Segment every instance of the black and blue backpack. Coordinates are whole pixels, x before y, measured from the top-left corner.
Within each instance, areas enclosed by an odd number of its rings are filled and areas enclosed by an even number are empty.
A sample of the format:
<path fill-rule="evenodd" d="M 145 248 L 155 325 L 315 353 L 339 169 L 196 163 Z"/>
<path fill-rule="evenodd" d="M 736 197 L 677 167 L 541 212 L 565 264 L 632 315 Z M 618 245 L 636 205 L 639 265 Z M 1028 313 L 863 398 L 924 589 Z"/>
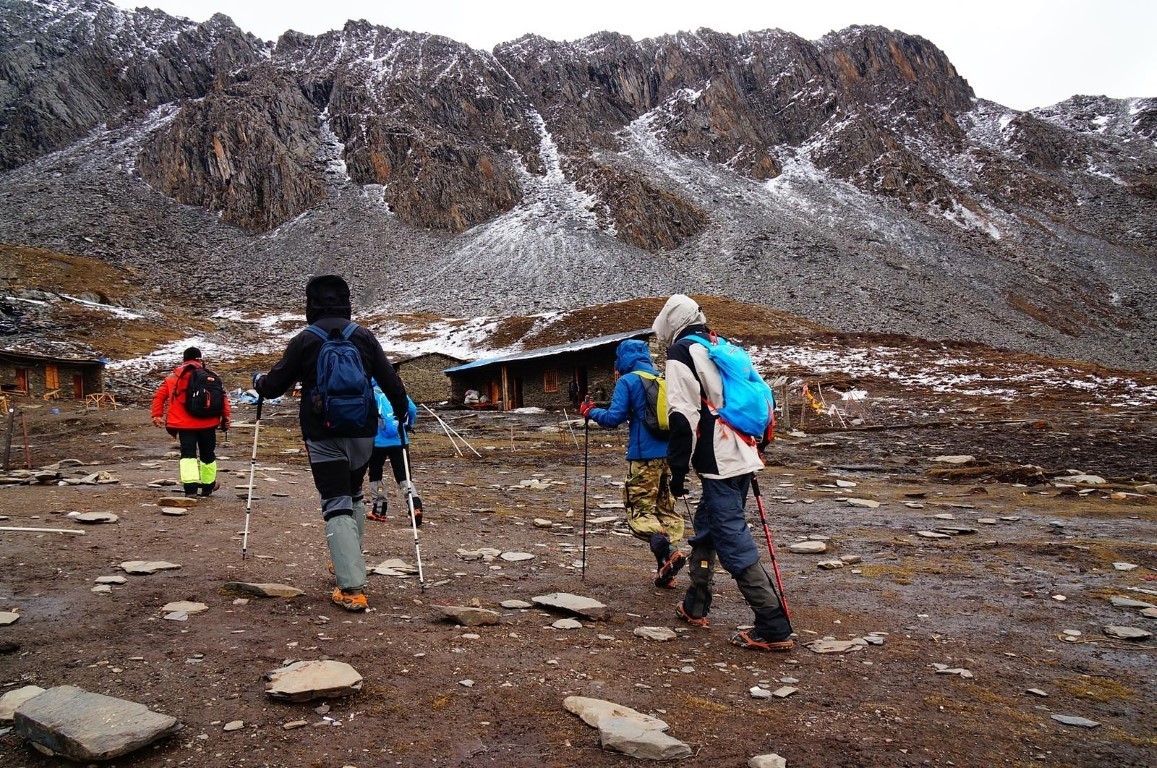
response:
<path fill-rule="evenodd" d="M 316 371 L 317 385 L 313 394 L 315 407 L 326 427 L 338 436 L 354 436 L 364 433 L 368 424 L 373 423 L 376 407 L 370 376 L 365 369 L 360 351 L 350 339 L 359 326 L 351 321 L 340 331 L 336 329 L 328 334 L 316 325 L 311 325 L 306 329 L 321 338 L 323 342 L 318 354 Z"/>

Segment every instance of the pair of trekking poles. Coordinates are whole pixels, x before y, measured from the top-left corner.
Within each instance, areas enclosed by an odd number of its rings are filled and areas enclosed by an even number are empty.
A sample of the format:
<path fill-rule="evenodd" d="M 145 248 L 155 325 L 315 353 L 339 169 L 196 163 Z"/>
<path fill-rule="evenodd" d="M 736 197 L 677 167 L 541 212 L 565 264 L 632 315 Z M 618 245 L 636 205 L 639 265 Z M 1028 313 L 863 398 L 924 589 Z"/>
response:
<path fill-rule="evenodd" d="M 764 506 L 757 479 L 752 475 L 751 484 L 761 521 L 775 578 L 774 588 L 777 592 L 777 596 L 783 608 L 784 613 L 790 623 L 790 612 L 783 588 L 781 575 Z M 587 543 L 588 490 L 589 466 L 589 418 L 584 420 L 584 442 L 583 511 L 581 579 L 585 580 Z M 683 500 L 687 509 L 688 517 L 692 518 L 688 499 L 684 495 Z"/>
<path fill-rule="evenodd" d="M 264 397 L 258 395 L 254 427 L 254 435 L 251 456 L 249 480 L 246 503 L 242 550 L 242 560 L 247 558 L 247 545 L 250 526 L 254 481 L 257 461 L 258 439 Z M 413 486 L 408 455 L 408 447 L 403 441 L 402 449 L 403 465 L 406 482 L 406 498 L 412 527 L 420 588 L 423 593 L 426 586 L 421 562 L 419 537 L 415 512 Z M 400 434 L 404 435 L 404 426 L 399 419 Z"/>

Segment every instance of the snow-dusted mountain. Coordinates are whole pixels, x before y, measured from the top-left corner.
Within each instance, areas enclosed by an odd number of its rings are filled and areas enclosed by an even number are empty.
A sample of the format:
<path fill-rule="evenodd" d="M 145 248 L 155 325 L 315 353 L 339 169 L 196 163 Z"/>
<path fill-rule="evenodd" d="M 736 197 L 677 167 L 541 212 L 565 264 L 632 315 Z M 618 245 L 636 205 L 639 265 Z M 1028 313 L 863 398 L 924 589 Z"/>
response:
<path fill-rule="evenodd" d="M 854 27 L 812 42 L 775 29 L 735 36 L 703 30 L 641 41 L 606 32 L 572 44 L 527 37 L 481 52 L 448 39 L 356 23 L 315 38 L 289 32 L 273 44 L 257 40 L 220 15 L 201 25 L 148 10 L 124 11 L 103 0 L 0 1 L 0 240 L 91 256 L 134 269 L 161 289 L 214 307 L 298 306 L 307 274 L 332 269 L 349 275 L 362 305 L 457 315 L 527 313 L 678 291 L 721 294 L 768 305 L 842 329 L 965 339 L 1130 367 L 1157 368 L 1157 208 L 1157 100 L 1081 97 L 1025 114 L 982 100 L 931 41 L 880 28 Z"/>

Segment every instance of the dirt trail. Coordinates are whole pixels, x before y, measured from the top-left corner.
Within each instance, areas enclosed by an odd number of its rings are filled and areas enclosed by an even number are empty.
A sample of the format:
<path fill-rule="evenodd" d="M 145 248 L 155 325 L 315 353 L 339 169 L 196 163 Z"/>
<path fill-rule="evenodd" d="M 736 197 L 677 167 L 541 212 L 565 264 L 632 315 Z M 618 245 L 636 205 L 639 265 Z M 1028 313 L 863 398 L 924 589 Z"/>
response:
<path fill-rule="evenodd" d="M 144 409 L 50 415 L 46 409 L 28 410 L 36 465 L 77 457 L 87 465 L 61 470 L 67 478 L 108 470 L 118 484 L 0 486 L 3 525 L 70 528 L 69 511 L 106 510 L 121 515 L 118 524 L 86 527 L 84 536 L 0 534 L 0 609 L 20 609 L 21 620 L 0 630 L 0 640 L 21 646 L 0 658 L 0 689 L 67 684 L 140 702 L 177 717 L 186 728 L 168 741 L 113 762 L 119 766 L 623 766 L 637 763 L 599 748 L 597 732 L 563 709 L 561 700 L 573 694 L 609 699 L 663 718 L 694 753 L 685 765 L 742 766 L 751 755 L 778 752 L 793 766 L 1148 766 L 1157 763 L 1155 643 L 1109 640 L 1101 628 L 1115 623 L 1154 629 L 1157 622 L 1108 602 L 1115 595 L 1157 602 L 1157 593 L 1156 496 L 1110 494 L 1134 489 L 1153 468 L 1153 420 L 1033 405 L 1033 413 L 1001 412 L 999 419 L 1047 419 L 1047 430 L 1020 423 L 900 428 L 785 436 L 774 444 L 760 479 L 800 646 L 789 655 L 759 655 L 727 645 L 728 632 L 751 619 L 732 581 L 720 572 L 709 630 L 677 626 L 672 609 L 680 593 L 653 588 L 645 547 L 625 533 L 620 502 L 625 432 L 590 431 L 587 572 L 581 578 L 583 433 L 559 432 L 555 414 L 446 414 L 483 457 L 459 456 L 429 418 L 420 422 L 413 462 L 427 514 L 420 536 L 427 590 L 414 579 L 370 576 L 371 613 L 351 616 L 329 603 L 323 528 L 291 412 L 272 408 L 263 424 L 247 561 L 240 554 L 251 432 L 242 426 L 253 408 L 240 405 L 222 463 L 224 489 L 182 517 L 161 516 L 152 482 L 177 477 L 172 440 L 150 426 Z M 351 663 L 366 679 L 360 695 L 328 702 L 329 712 L 267 700 L 260 676 L 290 660 L 326 657 Z M 589 595 L 610 606 L 610 618 L 570 632 L 550 627 L 559 616 L 539 609 L 502 609 L 498 603 L 557 591 Z M 1046 475 L 1071 467 L 1104 474 L 1112 482 L 1091 492 L 1000 481 L 976 466 L 1037 465 Z M 395 496 L 387 523 L 367 523 L 367 561 L 414 557 L 413 542 Z M 129 559 L 166 559 L 182 569 L 135 577 L 106 595 L 90 593 L 93 581 Z M 474 603 L 502 612 L 500 625 L 467 630 L 438 620 L 434 605 Z M 306 590 L 303 597 L 238 602 L 222 585 L 228 581 L 281 582 Z M 802 646 L 825 635 L 845 640 L 871 632 L 887 633 L 884 644 L 847 654 L 819 655 Z M 0 766 L 55 766 L 10 733 L 0 736 Z M 978 457 L 953 483 L 932 476 L 938 455 L 967 453 Z M 206 602 L 211 609 L 184 622 L 162 620 L 160 605 L 181 598 Z M 524 563 L 464 559 L 457 552 L 485 547 L 534 554 Z M 663 644 L 632 635 L 636 626 L 672 626 L 680 638 Z M 829 553 L 791 554 L 788 545 L 807 536 L 827 538 Z M 800 691 L 786 699 L 756 700 L 750 687 L 779 688 L 787 678 Z M 949 524 L 977 530 L 945 539 L 924 539 L 916 533 Z M 1102 723 L 1092 730 L 1061 725 L 1051 714 L 1079 715 Z M 837 570 L 821 570 L 816 562 L 845 556 L 862 558 Z M 968 669 L 973 677 L 936 673 L 935 664 Z M 848 496 L 878 501 L 876 508 L 850 506 Z M 238 732 L 221 730 L 232 719 L 246 722 Z M 534 526 L 535 517 L 560 524 L 549 530 Z"/>

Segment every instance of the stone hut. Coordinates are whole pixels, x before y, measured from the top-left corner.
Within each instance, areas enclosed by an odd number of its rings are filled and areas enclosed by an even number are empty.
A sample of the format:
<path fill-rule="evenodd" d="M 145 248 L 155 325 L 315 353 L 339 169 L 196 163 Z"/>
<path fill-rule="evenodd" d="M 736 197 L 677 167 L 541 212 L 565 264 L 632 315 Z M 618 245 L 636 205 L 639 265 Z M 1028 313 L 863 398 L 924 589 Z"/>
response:
<path fill-rule="evenodd" d="M 103 392 L 103 376 L 105 361 L 97 359 L 85 359 L 61 357 L 18 351 L 0 350 L 0 393 L 50 399 L 67 399 L 84 400 L 88 395 Z"/>
<path fill-rule="evenodd" d="M 621 341 L 628 339 L 647 339 L 653 335 L 652 329 L 646 328 L 515 353 L 504 356 L 480 360 L 446 369 L 444 373 L 450 379 L 452 392 L 451 403 L 456 406 L 464 406 L 467 392 L 471 390 L 479 394 L 480 400 L 474 407 L 508 410 L 523 407 L 537 407 L 556 409 L 573 407 L 568 387 L 572 380 L 577 383 L 580 397 L 589 394 L 602 405 L 609 400 L 617 377 L 614 368 L 616 348 Z"/>

